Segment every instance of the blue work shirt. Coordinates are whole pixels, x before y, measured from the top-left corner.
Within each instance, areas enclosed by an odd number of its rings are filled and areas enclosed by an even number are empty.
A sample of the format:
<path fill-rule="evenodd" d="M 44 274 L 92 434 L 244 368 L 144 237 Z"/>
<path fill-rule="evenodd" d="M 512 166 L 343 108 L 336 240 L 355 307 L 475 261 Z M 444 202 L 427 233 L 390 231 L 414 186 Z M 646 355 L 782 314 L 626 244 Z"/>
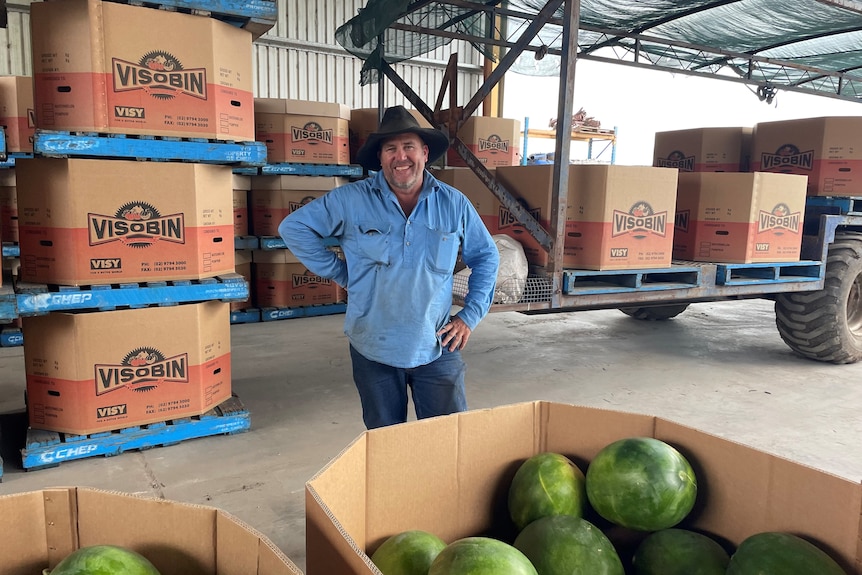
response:
<path fill-rule="evenodd" d="M 464 307 L 456 314 L 473 330 L 489 310 L 493 297 L 499 264 L 499 251 L 471 202 L 458 190 L 437 180 L 426 169 L 418 202 L 408 218 L 380 171 L 371 177 L 336 188 L 288 215 L 279 225 L 279 233 L 289 250 L 314 274 L 334 281 L 348 290 L 348 301 L 344 330 L 354 348 L 368 359 L 393 367 L 410 368 L 430 363 L 442 354 L 442 346 L 436 332 L 448 322 L 452 304 L 453 273 L 460 246 L 463 261 L 471 270 Z M 343 261 L 324 246 L 326 237 L 337 238 L 345 256 Z"/>

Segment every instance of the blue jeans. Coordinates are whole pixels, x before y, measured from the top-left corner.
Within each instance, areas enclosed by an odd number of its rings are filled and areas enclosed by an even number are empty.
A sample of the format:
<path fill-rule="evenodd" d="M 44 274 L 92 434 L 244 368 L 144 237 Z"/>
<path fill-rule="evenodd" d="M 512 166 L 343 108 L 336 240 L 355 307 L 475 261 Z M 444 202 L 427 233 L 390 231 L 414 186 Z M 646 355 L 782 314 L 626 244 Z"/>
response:
<path fill-rule="evenodd" d="M 401 423 L 407 421 L 408 386 L 411 390 L 417 419 L 421 419 L 463 411 L 467 410 L 464 383 L 466 366 L 461 357 L 460 351 L 450 352 L 445 347 L 440 358 L 428 364 L 414 368 L 397 368 L 372 361 L 366 358 L 350 346 L 354 381 L 360 396 L 365 426 L 370 429 Z"/>

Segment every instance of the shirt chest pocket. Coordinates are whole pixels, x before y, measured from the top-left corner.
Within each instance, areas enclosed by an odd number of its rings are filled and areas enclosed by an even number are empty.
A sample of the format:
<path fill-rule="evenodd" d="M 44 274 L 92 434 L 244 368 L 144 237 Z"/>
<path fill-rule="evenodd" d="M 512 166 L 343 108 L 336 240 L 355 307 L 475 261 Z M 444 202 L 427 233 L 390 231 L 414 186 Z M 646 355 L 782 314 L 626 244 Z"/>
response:
<path fill-rule="evenodd" d="M 361 253 L 367 258 L 378 264 L 389 265 L 390 261 L 389 251 L 391 240 L 391 227 L 387 224 L 361 223 L 357 225 L 358 232 L 357 237 L 357 244 Z"/>
<path fill-rule="evenodd" d="M 452 273 L 456 262 L 460 243 L 457 233 L 453 232 L 429 228 L 425 228 L 426 238 L 425 244 L 427 248 L 426 255 L 426 261 L 428 268 L 432 271 L 439 273 Z"/>

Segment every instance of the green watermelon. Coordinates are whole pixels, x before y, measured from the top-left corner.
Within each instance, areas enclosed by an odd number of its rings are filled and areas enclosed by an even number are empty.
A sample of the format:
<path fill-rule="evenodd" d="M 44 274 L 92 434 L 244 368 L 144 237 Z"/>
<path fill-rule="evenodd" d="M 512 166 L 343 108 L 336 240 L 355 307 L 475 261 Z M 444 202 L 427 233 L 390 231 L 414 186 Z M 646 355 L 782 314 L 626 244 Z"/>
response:
<path fill-rule="evenodd" d="M 731 557 L 726 574 L 735 575 L 847 575 L 845 571 L 825 552 L 813 544 L 795 535 L 784 532 L 764 532 L 752 535 L 743 541 Z"/>
<path fill-rule="evenodd" d="M 538 575 L 624 575 L 624 569 L 620 559 L 612 544 L 601 530 L 582 518 L 566 515 L 557 515 L 537 519 L 525 527 L 516 538 L 514 545 L 533 563 Z"/>
<path fill-rule="evenodd" d="M 634 575 L 725 575 L 730 556 L 718 542 L 703 534 L 693 531 L 671 528 L 652 533 L 643 540 L 636 550 L 633 559 Z"/>
<path fill-rule="evenodd" d="M 439 554 L 432 564 L 428 575 L 538 575 L 535 569 L 527 557 L 513 546 L 498 540 L 486 537 L 467 537 L 449 544 Z"/>
<path fill-rule="evenodd" d="M 586 475 L 586 491 L 589 503 L 598 514 L 610 522 L 635 530 L 646 531 L 656 531 L 674 526 L 687 516 L 694 505 L 697 492 L 696 476 L 688 461 L 674 448 L 661 440 L 645 437 L 634 437 L 616 441 L 603 448 L 590 462 Z"/>
<path fill-rule="evenodd" d="M 384 575 L 427 575 L 432 562 L 446 545 L 444 541 L 432 533 L 420 530 L 410 530 L 391 536 L 378 547 L 371 557 L 372 561 Z"/>
<path fill-rule="evenodd" d="M 542 517 L 557 515 L 570 515 L 582 518 L 586 499 L 584 474 L 571 460 L 560 454 L 547 452 L 538 454 L 526 460 L 515 473 L 508 494 L 508 507 L 511 518 L 519 531 L 531 522 Z"/>
<path fill-rule="evenodd" d="M 52 570 L 44 570 L 43 575 L 159 575 L 158 571 L 148 559 L 134 551 L 123 547 L 112 545 L 96 545 L 81 548 L 68 555 Z"/>

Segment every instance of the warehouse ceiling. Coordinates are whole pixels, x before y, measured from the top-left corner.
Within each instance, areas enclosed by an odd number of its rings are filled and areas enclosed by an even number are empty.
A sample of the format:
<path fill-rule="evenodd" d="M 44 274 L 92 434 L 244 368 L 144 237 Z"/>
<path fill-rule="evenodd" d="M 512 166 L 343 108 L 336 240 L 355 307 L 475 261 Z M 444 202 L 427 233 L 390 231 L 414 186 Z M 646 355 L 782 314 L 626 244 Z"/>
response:
<path fill-rule="evenodd" d="M 365 61 L 361 83 L 376 82 L 381 59 L 390 64 L 418 57 L 456 39 L 467 40 L 491 59 L 498 60 L 505 52 L 518 51 L 508 69 L 523 74 L 559 76 L 561 59 L 566 53 L 564 29 L 567 23 L 578 22 L 577 51 L 581 58 L 741 82 L 754 86 L 760 99 L 771 102 L 777 90 L 789 90 L 854 101 L 862 101 L 862 1 L 852 0 L 581 0 L 575 18 L 564 19 L 565 0 L 443 0 L 370 0 L 358 15 L 339 28 L 335 36 L 346 50 Z M 621 73 L 619 86 L 625 87 L 625 76 Z"/>

